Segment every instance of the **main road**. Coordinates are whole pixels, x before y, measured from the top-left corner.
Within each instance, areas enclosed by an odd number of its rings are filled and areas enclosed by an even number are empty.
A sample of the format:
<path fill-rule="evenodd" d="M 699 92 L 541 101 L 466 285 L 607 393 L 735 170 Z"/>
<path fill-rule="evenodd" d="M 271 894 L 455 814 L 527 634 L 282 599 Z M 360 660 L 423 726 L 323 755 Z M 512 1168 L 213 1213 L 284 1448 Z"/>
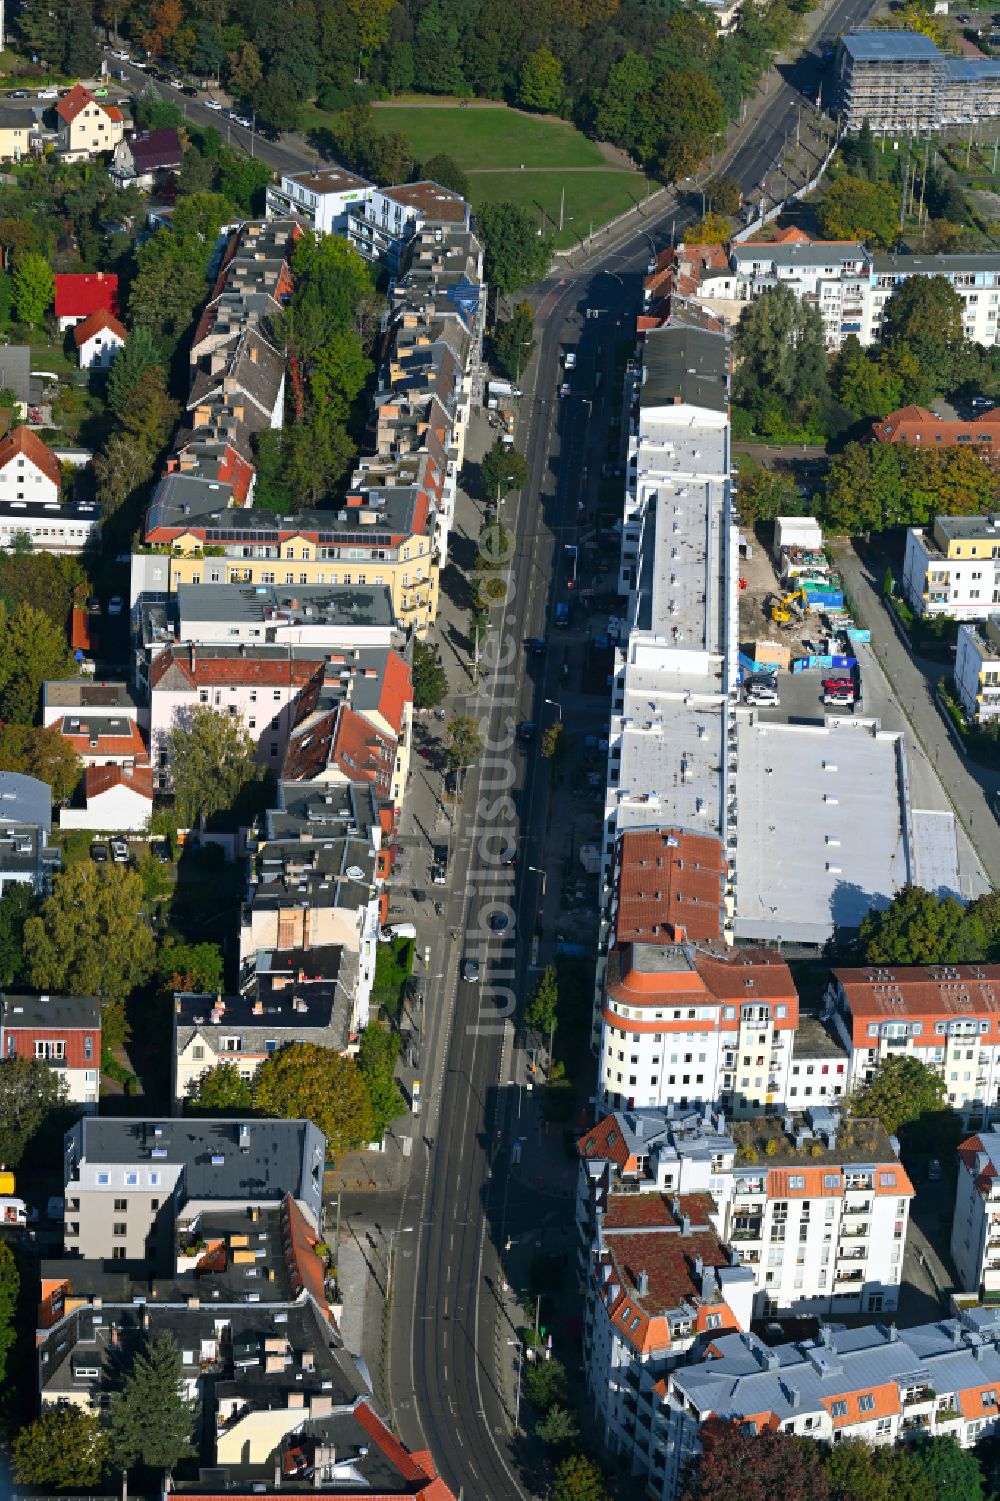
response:
<path fill-rule="evenodd" d="M 540 880 L 528 867 L 540 865 L 548 802 L 547 769 L 512 743 L 519 719 L 543 720 L 545 698 L 558 698 L 555 667 L 525 655 L 525 638 L 551 635 L 552 610 L 563 589 L 564 543 L 574 541 L 590 436 L 597 461 L 604 455 L 602 402 L 617 410 L 622 396 L 603 380 L 598 397 L 591 381 L 584 396 L 558 397 L 562 354 L 567 348 L 579 352 L 572 383 L 596 366 L 616 342 L 608 329 L 639 309 L 641 277 L 650 256 L 696 216 L 692 197 L 662 202 L 656 220 L 625 232 L 578 267 L 548 276 L 533 292 L 538 351 L 525 375 L 517 442 L 528 458 L 529 480 L 506 523 L 515 539 L 506 603 L 494 611 L 488 672 L 470 710 L 479 717 L 488 752 L 468 775 L 453 860 L 446 921 L 454 939 L 433 966 L 445 976 L 433 1005 L 425 1068 L 423 1118 L 396 1234 L 390 1355 L 391 1413 L 406 1444 L 429 1448 L 450 1489 L 466 1498 L 524 1498 L 541 1490 L 532 1452 L 512 1431 L 507 1398 L 498 1383 L 497 1351 L 513 1334 L 503 1309 L 500 1217 L 507 1232 L 530 1227 L 538 1208 L 506 1182 L 514 1034 L 506 1009 L 526 994 Z M 820 57 L 841 32 L 857 26 L 871 10 L 870 0 L 841 0 L 818 27 L 814 49 L 786 66 L 761 98 L 728 166 L 749 198 L 777 162 L 803 115 L 828 83 Z M 482 978 L 472 985 L 460 978 L 463 959 L 479 958 Z M 497 856 L 512 845 L 519 850 L 516 884 Z M 508 906 L 513 920 L 505 932 L 491 931 L 491 916 Z M 602 309 L 597 321 L 584 318 L 587 306 Z"/>

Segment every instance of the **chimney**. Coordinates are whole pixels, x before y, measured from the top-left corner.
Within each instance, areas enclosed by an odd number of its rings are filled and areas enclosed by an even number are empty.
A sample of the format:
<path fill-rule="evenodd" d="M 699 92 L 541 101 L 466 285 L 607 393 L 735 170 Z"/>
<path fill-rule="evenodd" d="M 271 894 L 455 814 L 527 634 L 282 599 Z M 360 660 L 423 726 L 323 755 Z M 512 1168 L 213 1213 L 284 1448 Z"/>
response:
<path fill-rule="evenodd" d="M 636 1292 L 639 1297 L 644 1297 L 648 1295 L 648 1274 L 646 1270 L 640 1270 L 637 1275 L 636 1280 Z"/>
<path fill-rule="evenodd" d="M 895 1322 L 891 1322 L 888 1326 L 887 1331 L 887 1338 L 889 1343 L 894 1343 L 898 1341 L 898 1330 Z"/>
<path fill-rule="evenodd" d="M 189 648 L 189 653 L 190 669 L 192 673 L 195 673 L 197 665 L 196 650 L 195 644 L 192 642 Z"/>
<path fill-rule="evenodd" d="M 701 1297 L 706 1303 L 714 1300 L 716 1296 L 716 1276 L 714 1268 L 710 1267 L 704 1269 L 702 1276 Z"/>
<path fill-rule="evenodd" d="M 703 1258 L 699 1255 L 695 1255 L 693 1264 L 695 1276 L 701 1278 L 704 1268 Z"/>
<path fill-rule="evenodd" d="M 689 1215 L 684 1215 L 681 1224 L 681 1235 L 688 1236 L 691 1232 L 691 1221 Z"/>

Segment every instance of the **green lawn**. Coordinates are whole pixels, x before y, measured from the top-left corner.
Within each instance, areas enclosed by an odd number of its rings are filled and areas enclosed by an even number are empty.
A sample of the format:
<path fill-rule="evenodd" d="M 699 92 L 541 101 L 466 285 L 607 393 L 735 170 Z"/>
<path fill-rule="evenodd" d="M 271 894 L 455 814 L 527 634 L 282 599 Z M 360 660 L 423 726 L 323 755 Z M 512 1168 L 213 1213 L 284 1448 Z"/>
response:
<path fill-rule="evenodd" d="M 472 174 L 470 186 L 473 208 L 491 200 L 513 201 L 536 215 L 540 226 L 544 220 L 546 230 L 553 233 L 556 248 L 569 249 L 588 236 L 592 222 L 595 230 L 645 198 L 647 183 L 641 174 L 609 169 L 605 171 L 567 174 L 556 171 L 535 173 L 519 172 Z M 561 235 L 557 232 L 561 194 L 565 192 L 564 226 Z M 658 185 L 650 184 L 651 192 Z"/>
<path fill-rule="evenodd" d="M 597 146 L 568 123 L 541 118 L 504 107 L 409 107 L 405 105 L 379 106 L 373 112 L 374 125 L 381 132 L 400 131 L 408 137 L 419 161 L 445 151 L 467 170 L 526 166 L 548 168 L 575 166 L 601 166 L 604 160 Z"/>

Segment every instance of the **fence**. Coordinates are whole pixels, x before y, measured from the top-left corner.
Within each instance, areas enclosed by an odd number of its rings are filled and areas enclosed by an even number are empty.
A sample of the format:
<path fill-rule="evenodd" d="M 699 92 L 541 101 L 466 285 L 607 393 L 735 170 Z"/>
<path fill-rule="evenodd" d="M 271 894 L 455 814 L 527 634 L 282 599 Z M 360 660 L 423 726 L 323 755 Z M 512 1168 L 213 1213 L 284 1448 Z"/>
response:
<path fill-rule="evenodd" d="M 782 213 L 789 202 L 797 201 L 813 191 L 819 184 L 839 145 L 840 136 L 838 134 L 827 154 L 821 162 L 814 176 L 806 183 L 787 196 L 770 210 L 759 216 L 749 224 L 732 236 L 732 243 L 741 243 L 778 217 Z"/>

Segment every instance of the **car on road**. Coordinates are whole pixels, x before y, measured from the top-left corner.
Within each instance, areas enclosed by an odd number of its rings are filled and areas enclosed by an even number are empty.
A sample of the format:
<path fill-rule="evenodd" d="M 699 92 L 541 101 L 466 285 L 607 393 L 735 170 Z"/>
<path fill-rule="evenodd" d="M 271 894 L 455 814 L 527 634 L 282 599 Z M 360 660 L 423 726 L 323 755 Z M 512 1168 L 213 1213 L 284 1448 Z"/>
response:
<path fill-rule="evenodd" d="M 480 968 L 478 960 L 467 956 L 463 961 L 462 966 L 462 979 L 467 983 L 478 983 L 480 976 Z"/>
<path fill-rule="evenodd" d="M 59 98 L 58 90 L 54 88 L 45 88 L 38 91 L 37 98 L 41 100 L 53 100 Z"/>
<path fill-rule="evenodd" d="M 205 101 L 205 108 L 213 111 L 222 112 L 223 106 L 219 101 L 213 98 L 210 98 Z"/>
<path fill-rule="evenodd" d="M 509 926 L 509 918 L 507 914 L 498 912 L 493 914 L 490 919 L 490 928 L 493 933 L 500 933 L 506 931 Z"/>
<path fill-rule="evenodd" d="M 523 745 L 529 745 L 534 741 L 535 735 L 535 725 L 533 721 L 527 720 L 519 722 L 517 734 L 518 741 Z"/>
<path fill-rule="evenodd" d="M 127 864 L 129 857 L 129 850 L 127 841 L 119 837 L 113 837 L 110 842 L 111 856 L 114 863 L 119 864 Z"/>
<path fill-rule="evenodd" d="M 115 59 L 124 62 L 131 62 L 130 55 L 124 50 L 115 50 L 112 55 Z"/>
<path fill-rule="evenodd" d="M 937 1159 L 932 1159 L 928 1165 L 927 1176 L 929 1181 L 940 1181 L 942 1177 L 942 1170 L 940 1161 Z"/>
<path fill-rule="evenodd" d="M 164 842 L 154 842 L 149 845 L 150 852 L 157 861 L 163 864 L 169 864 L 171 861 L 171 855 L 169 845 Z"/>
<path fill-rule="evenodd" d="M 235 123 L 248 130 L 253 130 L 252 121 L 250 118 L 241 115 L 236 117 Z"/>
<path fill-rule="evenodd" d="M 526 645 L 529 652 L 533 657 L 543 657 L 546 651 L 547 643 L 545 637 L 532 637 L 527 639 Z"/>
<path fill-rule="evenodd" d="M 557 628 L 563 628 L 568 627 L 570 620 L 570 608 L 568 603 L 561 601 L 555 605 L 554 616 L 554 623 Z"/>
<path fill-rule="evenodd" d="M 169 82 L 171 87 L 179 91 L 183 91 L 185 87 L 180 79 L 175 77 L 170 77 Z"/>
<path fill-rule="evenodd" d="M 571 388 L 569 382 L 562 382 L 559 391 L 560 398 L 564 398 L 569 396 L 571 392 Z"/>
<path fill-rule="evenodd" d="M 88 613 L 99 616 L 102 612 L 102 607 L 100 599 L 93 595 L 86 600 L 86 608 Z"/>
<path fill-rule="evenodd" d="M 103 841 L 96 841 L 90 844 L 90 857 L 94 863 L 107 863 L 108 857 L 108 852 L 107 847 Z"/>
<path fill-rule="evenodd" d="M 576 353 L 573 351 L 567 351 L 565 355 L 565 368 L 568 372 L 576 367 Z"/>
<path fill-rule="evenodd" d="M 181 85 L 181 91 L 184 96 L 191 98 L 198 98 L 198 89 L 191 85 L 186 85 Z"/>
<path fill-rule="evenodd" d="M 24 89 L 18 89 L 10 92 L 6 97 L 9 99 L 25 99 L 29 97 L 29 91 Z"/>
<path fill-rule="evenodd" d="M 115 595 L 110 598 L 108 605 L 108 615 L 112 617 L 121 615 L 123 610 L 123 600 L 121 596 Z"/>
<path fill-rule="evenodd" d="M 432 861 L 431 880 L 434 885 L 447 885 L 448 867 L 448 849 L 446 845 L 434 845 L 432 852 Z"/>

